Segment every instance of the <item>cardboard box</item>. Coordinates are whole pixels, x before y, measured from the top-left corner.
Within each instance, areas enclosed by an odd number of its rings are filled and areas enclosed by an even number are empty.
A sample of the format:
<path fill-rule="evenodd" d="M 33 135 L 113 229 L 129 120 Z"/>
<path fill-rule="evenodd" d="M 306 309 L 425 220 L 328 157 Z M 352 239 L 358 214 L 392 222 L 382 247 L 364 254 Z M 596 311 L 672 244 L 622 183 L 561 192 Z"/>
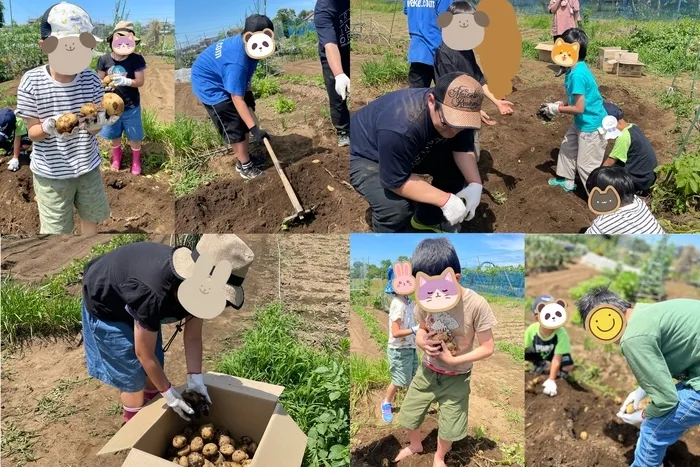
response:
<path fill-rule="evenodd" d="M 621 49 L 621 47 L 601 47 L 599 50 L 599 68 L 607 72 L 610 68 L 607 64 L 609 60 L 617 60 L 616 56 L 617 57 L 620 52 L 628 52 L 625 50 Z"/>
<path fill-rule="evenodd" d="M 610 60 L 605 63 L 604 71 L 605 71 L 610 74 L 614 74 L 617 75 L 618 67 L 619 63 L 618 61 L 613 59 L 614 60 Z"/>
<path fill-rule="evenodd" d="M 536 47 L 539 53 L 538 59 L 545 62 L 554 63 L 552 59 L 551 55 L 554 45 L 553 43 L 539 43 Z"/>
<path fill-rule="evenodd" d="M 279 397 L 283 391 L 283 387 L 212 372 L 202 375 L 212 401 L 211 416 L 192 421 L 197 424 L 213 423 L 229 430 L 234 437 L 250 436 L 258 445 L 251 467 L 300 467 L 308 441 L 306 436 L 278 402 Z M 102 455 L 127 450 L 131 450 L 122 467 L 173 467 L 172 461 L 162 458 L 175 435 L 181 432 L 188 423 L 169 408 L 161 396 L 146 406 L 114 435 L 97 454 Z M 182 393 L 187 386 L 176 388 Z"/>
<path fill-rule="evenodd" d="M 625 62 L 618 63 L 617 76 L 622 77 L 640 77 L 643 75 L 643 71 L 645 64 L 637 61 L 633 63 Z"/>

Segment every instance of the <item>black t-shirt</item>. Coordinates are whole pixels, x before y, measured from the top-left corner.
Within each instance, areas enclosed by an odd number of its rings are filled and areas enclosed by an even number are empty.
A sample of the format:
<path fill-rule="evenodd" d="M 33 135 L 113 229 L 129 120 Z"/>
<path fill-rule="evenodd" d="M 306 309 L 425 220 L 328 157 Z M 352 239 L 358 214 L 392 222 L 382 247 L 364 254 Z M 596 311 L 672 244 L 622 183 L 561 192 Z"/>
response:
<path fill-rule="evenodd" d="M 96 70 L 104 72 L 108 75 L 115 76 L 120 75 L 131 79 L 135 79 L 135 72 L 142 71 L 146 68 L 146 63 L 144 57 L 139 54 L 132 53 L 123 60 L 116 62 L 110 54 L 102 55 L 98 60 Z M 121 86 L 116 88 L 116 93 L 124 100 L 125 108 L 134 108 L 140 106 L 140 96 L 139 89 L 134 87 Z"/>
<path fill-rule="evenodd" d="M 314 12 L 314 22 L 319 40 L 319 53 L 322 63 L 327 61 L 325 50 L 325 45 L 329 43 L 335 43 L 339 48 L 343 70 L 347 76 L 350 72 L 350 0 L 317 0 Z"/>
<path fill-rule="evenodd" d="M 83 297 L 87 310 L 99 319 L 105 321 L 119 321 L 132 324 L 136 321 L 145 328 L 155 332 L 159 330 L 161 322 L 168 322 L 183 319 L 189 315 L 179 302 L 176 295 L 177 288 L 182 281 L 175 273 L 172 263 L 173 248 L 163 244 L 147 242 L 140 242 L 123 246 L 92 260 L 85 266 L 83 280 Z M 131 311 L 127 311 L 127 304 Z"/>
<path fill-rule="evenodd" d="M 473 50 L 458 51 L 450 48 L 446 44 L 442 43 L 436 52 L 434 60 L 435 80 L 437 81 L 440 77 L 453 72 L 459 72 L 466 73 L 477 81 L 482 85 L 488 84 L 476 60 Z"/>
<path fill-rule="evenodd" d="M 427 99 L 433 89 L 409 88 L 389 93 L 370 103 L 351 116 L 351 130 L 350 136 L 351 160 L 355 158 L 364 158 L 378 162 L 381 185 L 387 189 L 395 189 L 401 187 L 427 155 L 434 150 L 436 145 L 444 145 L 446 151 L 474 152 L 474 130 L 463 130 L 450 140 L 440 137 L 430 118 Z"/>
<path fill-rule="evenodd" d="M 646 192 L 654 184 L 656 177 L 654 170 L 658 164 L 655 152 L 652 145 L 637 125 L 631 125 L 628 129 L 630 136 L 631 143 L 627 153 L 627 158 L 626 162 L 616 161 L 616 165 L 625 167 L 627 171 L 633 179 L 636 191 L 641 192 Z"/>

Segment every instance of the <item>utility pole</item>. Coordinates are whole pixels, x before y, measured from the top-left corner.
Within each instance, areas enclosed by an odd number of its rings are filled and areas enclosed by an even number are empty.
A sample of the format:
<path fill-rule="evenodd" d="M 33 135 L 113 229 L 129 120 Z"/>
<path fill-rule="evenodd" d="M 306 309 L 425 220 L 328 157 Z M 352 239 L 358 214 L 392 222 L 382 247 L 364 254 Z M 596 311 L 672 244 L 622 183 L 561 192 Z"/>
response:
<path fill-rule="evenodd" d="M 10 27 L 13 27 L 14 23 L 12 9 L 12 0 L 9 0 L 10 21 Z"/>

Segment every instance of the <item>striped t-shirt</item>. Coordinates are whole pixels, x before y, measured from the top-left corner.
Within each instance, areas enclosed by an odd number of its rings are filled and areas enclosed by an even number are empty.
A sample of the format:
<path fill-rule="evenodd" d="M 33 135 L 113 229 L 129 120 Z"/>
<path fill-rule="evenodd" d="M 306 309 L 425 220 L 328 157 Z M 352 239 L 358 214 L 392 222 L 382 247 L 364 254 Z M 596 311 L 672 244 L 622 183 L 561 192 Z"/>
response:
<path fill-rule="evenodd" d="M 86 69 L 77 74 L 71 83 L 59 83 L 49 75 L 48 66 L 42 66 L 33 69 L 24 74 L 17 92 L 17 115 L 26 119 L 38 119 L 43 122 L 47 118 L 58 116 L 70 112 L 77 114 L 82 105 L 91 102 L 100 105 L 104 92 L 99 77 L 92 69 Z M 98 167 L 101 162 L 97 138 L 82 129 L 74 138 L 61 142 L 57 137 L 49 136 L 42 141 L 34 142 L 30 168 L 34 174 L 47 178 L 56 179 L 76 178 Z"/>
<path fill-rule="evenodd" d="M 586 234 L 664 234 L 664 231 L 646 205 L 643 200 L 636 196 L 634 202 L 628 205 L 622 207 L 613 213 L 598 216 L 593 222 L 590 228 L 587 229 Z"/>

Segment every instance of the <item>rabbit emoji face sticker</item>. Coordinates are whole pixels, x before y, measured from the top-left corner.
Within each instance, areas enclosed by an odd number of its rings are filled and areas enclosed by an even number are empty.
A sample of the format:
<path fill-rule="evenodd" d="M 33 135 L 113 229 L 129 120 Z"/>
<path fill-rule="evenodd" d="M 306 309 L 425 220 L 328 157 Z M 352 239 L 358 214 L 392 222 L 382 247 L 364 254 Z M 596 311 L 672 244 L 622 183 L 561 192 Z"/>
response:
<path fill-rule="evenodd" d="M 410 295 L 416 290 L 416 280 L 412 275 L 412 268 L 410 262 L 403 262 L 399 263 L 395 263 L 393 267 L 394 277 L 392 281 L 392 287 L 395 292 L 400 295 Z"/>
<path fill-rule="evenodd" d="M 613 186 L 607 186 L 604 191 L 597 187 L 594 187 L 589 194 L 588 205 L 590 210 L 597 215 L 612 214 L 620 208 L 621 200 L 619 195 Z"/>
<path fill-rule="evenodd" d="M 442 30 L 442 37 L 445 44 L 452 49 L 461 51 L 472 50 L 481 44 L 484 40 L 486 32 L 486 28 L 489 24 L 489 18 L 486 13 L 479 11 L 475 11 L 471 13 L 464 13 L 454 14 L 447 10 L 438 16 L 437 23 Z"/>
<path fill-rule="evenodd" d="M 454 270 L 448 267 L 440 276 L 429 276 L 421 272 L 416 275 L 416 279 L 418 284 L 417 295 L 418 302 L 421 308 L 427 312 L 435 313 L 449 310 L 453 308 L 458 304 L 461 294 Z"/>
<path fill-rule="evenodd" d="M 566 309 L 566 303 L 562 300 L 558 300 L 555 302 L 540 302 L 537 308 L 537 317 L 540 324 L 543 328 L 553 330 L 565 326 L 569 320 L 569 314 Z"/>
<path fill-rule="evenodd" d="M 225 309 L 227 302 L 224 288 L 231 273 L 232 267 L 231 263 L 225 259 L 215 264 L 214 259 L 205 253 L 201 253 L 194 266 L 193 275 L 185 280 L 179 287 L 177 292 L 178 300 L 189 313 L 198 318 L 207 319 L 216 317 Z"/>
<path fill-rule="evenodd" d="M 616 307 L 608 304 L 602 304 L 595 308 L 586 316 L 585 327 L 594 338 L 603 343 L 613 343 L 618 341 L 622 336 L 626 328 L 626 320 L 625 313 Z"/>
<path fill-rule="evenodd" d="M 257 60 L 261 60 L 270 56 L 275 52 L 274 32 L 270 28 L 265 28 L 263 31 L 247 32 L 243 35 L 243 40 L 245 44 L 245 50 L 247 55 L 251 58 Z"/>
<path fill-rule="evenodd" d="M 551 55 L 552 59 L 557 65 L 568 68 L 573 67 L 578 62 L 580 45 L 576 43 L 569 44 L 559 37 L 555 42 Z"/>

